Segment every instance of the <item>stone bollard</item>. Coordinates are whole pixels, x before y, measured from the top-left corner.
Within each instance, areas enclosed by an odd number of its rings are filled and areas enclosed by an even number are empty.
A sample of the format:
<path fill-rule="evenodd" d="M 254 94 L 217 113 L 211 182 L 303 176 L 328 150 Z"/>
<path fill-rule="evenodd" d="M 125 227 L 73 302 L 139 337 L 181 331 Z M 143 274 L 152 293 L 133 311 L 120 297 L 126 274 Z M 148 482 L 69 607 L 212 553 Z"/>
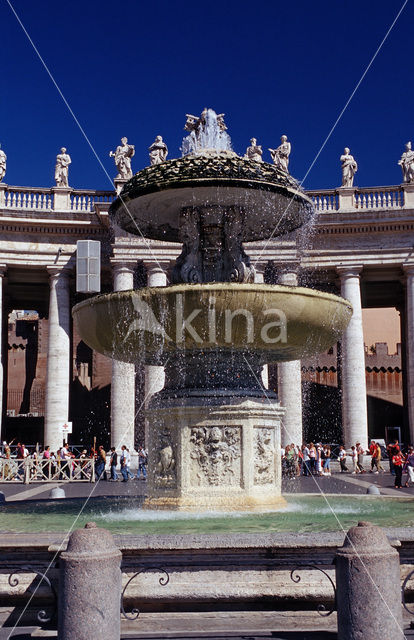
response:
<path fill-rule="evenodd" d="M 374 485 L 370 485 L 367 490 L 366 493 L 369 495 L 377 495 L 377 496 L 381 495 L 378 486 Z"/>
<path fill-rule="evenodd" d="M 338 549 L 336 557 L 337 612 L 338 622 L 338 640 L 376 640 L 380 638 L 398 640 L 405 638 L 403 631 L 399 554 L 390 544 L 385 533 L 382 529 L 367 522 L 360 522 L 349 530 L 343 547 Z"/>
<path fill-rule="evenodd" d="M 0 491 L 0 504 L 2 504 L 6 502 L 6 498 L 4 492 Z"/>
<path fill-rule="evenodd" d="M 75 530 L 70 537 L 67 550 L 60 555 L 58 634 L 59 640 L 119 640 L 120 635 L 121 553 L 115 546 L 113 536 L 107 530 L 99 528 L 93 522 L 85 525 L 84 529 Z"/>

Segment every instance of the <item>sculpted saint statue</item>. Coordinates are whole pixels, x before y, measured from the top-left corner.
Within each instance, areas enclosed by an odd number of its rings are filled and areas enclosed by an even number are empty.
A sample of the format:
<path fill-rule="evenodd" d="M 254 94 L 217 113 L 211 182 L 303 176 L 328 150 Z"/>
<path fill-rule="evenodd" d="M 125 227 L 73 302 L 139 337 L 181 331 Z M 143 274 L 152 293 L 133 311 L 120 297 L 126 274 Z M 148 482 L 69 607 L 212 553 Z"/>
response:
<path fill-rule="evenodd" d="M 72 161 L 70 157 L 66 152 L 66 148 L 61 148 L 61 153 L 57 155 L 56 159 L 55 174 L 55 180 L 57 186 L 68 186 L 68 168 Z"/>
<path fill-rule="evenodd" d="M 257 162 L 262 162 L 262 155 L 263 153 L 261 145 L 257 145 L 257 139 L 253 137 L 250 141 L 251 145 L 246 150 L 245 156 L 244 156 L 246 159 L 253 160 Z"/>
<path fill-rule="evenodd" d="M 411 147 L 411 142 L 407 142 L 405 146 L 405 151 L 402 155 L 398 163 L 401 167 L 403 175 L 403 182 L 408 183 L 414 182 L 414 152 Z"/>
<path fill-rule="evenodd" d="M 349 148 L 344 148 L 344 154 L 340 156 L 340 160 L 342 169 L 342 187 L 352 187 L 353 185 L 354 176 L 357 171 L 358 167 L 356 162 L 351 154 Z"/>
<path fill-rule="evenodd" d="M 291 152 L 291 143 L 287 139 L 287 135 L 281 135 L 281 144 L 278 148 L 274 149 L 269 149 L 272 159 L 275 165 L 279 168 L 288 173 L 289 156 Z"/>
<path fill-rule="evenodd" d="M 125 136 L 121 140 L 121 145 L 118 146 L 115 152 L 110 151 L 109 156 L 114 158 L 115 164 L 118 170 L 118 174 L 115 179 L 128 179 L 132 178 L 131 160 L 135 153 L 135 146 L 128 144 L 128 140 Z"/>
<path fill-rule="evenodd" d="M 160 164 L 166 161 L 168 153 L 168 149 L 166 145 L 163 141 L 162 136 L 158 135 L 155 140 L 153 144 L 149 148 L 149 152 L 150 162 L 151 166 L 155 165 Z"/>
<path fill-rule="evenodd" d="M 4 151 L 0 148 L 0 182 L 2 182 L 6 172 L 6 165 L 7 157 Z"/>

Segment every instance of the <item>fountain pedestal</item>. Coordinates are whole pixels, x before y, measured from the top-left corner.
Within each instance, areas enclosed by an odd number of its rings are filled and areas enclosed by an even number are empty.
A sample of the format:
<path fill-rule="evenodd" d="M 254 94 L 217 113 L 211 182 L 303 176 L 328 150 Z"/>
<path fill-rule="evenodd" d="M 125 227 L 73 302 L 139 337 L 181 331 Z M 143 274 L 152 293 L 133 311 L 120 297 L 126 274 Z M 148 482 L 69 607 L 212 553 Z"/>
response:
<path fill-rule="evenodd" d="M 222 510 L 269 509 L 279 507 L 285 503 L 281 495 L 280 440 L 281 418 L 285 412 L 276 401 L 265 399 L 222 399 L 214 405 L 213 398 L 202 403 L 183 398 L 163 400 L 162 406 L 150 408 L 146 414 L 151 425 L 149 449 L 150 460 L 147 490 L 148 495 L 143 506 L 149 508 L 160 508 L 180 510 L 218 509 Z"/>

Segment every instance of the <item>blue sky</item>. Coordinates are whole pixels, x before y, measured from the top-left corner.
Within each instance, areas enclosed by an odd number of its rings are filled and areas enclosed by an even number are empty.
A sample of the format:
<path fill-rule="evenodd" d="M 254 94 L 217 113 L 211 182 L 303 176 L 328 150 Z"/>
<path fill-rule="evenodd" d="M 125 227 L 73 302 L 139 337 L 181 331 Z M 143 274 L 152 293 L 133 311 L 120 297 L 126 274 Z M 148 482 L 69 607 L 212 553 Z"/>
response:
<path fill-rule="evenodd" d="M 402 5 L 404 0 L 303 0 L 211 1 L 161 0 L 150 2 L 138 0 L 72 0 L 64 4 L 43 0 L 10 0 L 111 177 L 117 172 L 109 155 L 124 134 L 137 147 L 132 170 L 137 171 L 149 164 L 147 148 L 160 133 L 168 144 L 171 158 L 179 156 L 186 113 L 199 114 L 206 105 L 224 113 L 235 151 L 242 154 L 253 135 L 266 150 L 265 157 L 270 161 L 267 149 L 278 145 L 281 134 L 287 134 L 292 144 L 291 173 L 301 181 Z M 66 146 L 71 156 L 70 185 L 77 188 L 110 188 L 109 181 L 52 83 L 5 0 L 0 0 L 2 52 L 0 119 L 0 141 L 9 158 L 5 182 L 14 185 L 49 186 L 53 185 L 54 159 L 61 146 Z M 339 157 L 346 144 L 360 165 L 354 184 L 362 186 L 400 184 L 402 175 L 397 163 L 407 141 L 414 137 L 414 97 L 412 27 L 414 23 L 413 0 L 409 0 L 404 10 L 304 184 L 305 188 L 330 188 L 340 185 Z"/>

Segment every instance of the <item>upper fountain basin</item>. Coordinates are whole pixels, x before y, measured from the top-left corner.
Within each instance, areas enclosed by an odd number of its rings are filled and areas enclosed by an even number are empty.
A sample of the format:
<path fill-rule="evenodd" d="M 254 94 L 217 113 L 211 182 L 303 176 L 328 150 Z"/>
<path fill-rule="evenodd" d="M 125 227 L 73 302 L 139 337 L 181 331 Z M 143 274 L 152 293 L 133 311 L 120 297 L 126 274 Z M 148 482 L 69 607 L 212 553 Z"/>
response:
<path fill-rule="evenodd" d="M 218 284 L 179 285 L 118 292 L 97 296 L 76 305 L 72 311 L 81 339 L 93 349 L 107 356 L 126 362 L 144 362 L 148 364 L 163 364 L 174 353 L 196 354 L 218 352 L 255 354 L 258 362 L 267 363 L 300 359 L 327 350 L 338 340 L 347 326 L 352 315 L 352 308 L 349 302 L 335 295 L 300 287 L 290 287 L 278 285 L 216 283 Z"/>
<path fill-rule="evenodd" d="M 111 205 L 110 214 L 114 222 L 128 232 L 150 238 L 175 242 L 181 241 L 179 233 L 179 216 L 184 208 L 202 206 L 239 207 L 244 213 L 243 241 L 255 241 L 284 234 L 301 226 L 312 217 L 313 209 L 312 202 L 299 185 L 289 174 L 270 164 L 243 159 L 231 153 L 188 155 L 143 169 L 126 183 L 119 197 Z"/>

